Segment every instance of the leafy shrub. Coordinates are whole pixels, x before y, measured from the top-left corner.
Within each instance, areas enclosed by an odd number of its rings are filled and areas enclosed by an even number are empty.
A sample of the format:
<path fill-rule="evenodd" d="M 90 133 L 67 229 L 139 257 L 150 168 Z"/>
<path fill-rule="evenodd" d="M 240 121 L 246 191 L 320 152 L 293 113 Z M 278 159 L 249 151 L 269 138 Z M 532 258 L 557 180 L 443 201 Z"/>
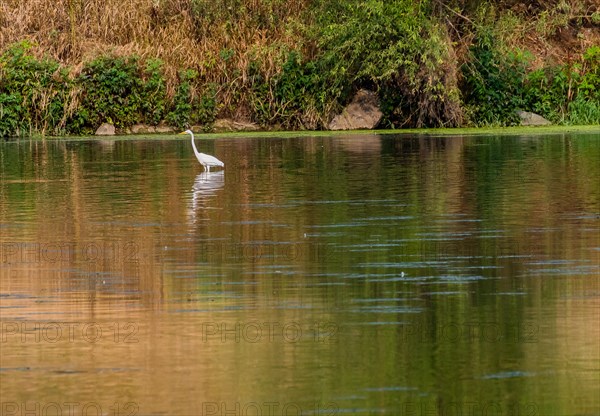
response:
<path fill-rule="evenodd" d="M 573 124 L 600 125 L 600 46 L 594 46 L 585 51 L 583 58 L 583 62 L 580 69 L 581 75 L 580 80 L 577 86 L 577 97 L 568 106 L 568 123 Z"/>
<path fill-rule="evenodd" d="M 320 85 L 321 80 L 317 72 L 314 62 L 303 62 L 300 54 L 296 51 L 290 51 L 280 73 L 268 79 L 257 73 L 253 73 L 251 100 L 255 121 L 264 126 L 277 125 L 287 129 L 298 128 L 315 127 L 318 121 L 316 113 L 323 108 L 324 98 L 322 92 L 326 90 Z"/>
<path fill-rule="evenodd" d="M 210 130 L 217 114 L 217 108 L 216 89 L 215 85 L 208 85 L 205 89 L 204 93 L 198 97 L 195 93 L 198 88 L 198 73 L 193 70 L 180 71 L 178 84 L 171 109 L 166 118 L 167 122 L 171 125 L 182 129 L 196 123 L 202 124 L 205 130 Z"/>
<path fill-rule="evenodd" d="M 540 114 L 554 123 L 561 123 L 564 121 L 569 100 L 571 79 L 571 72 L 562 67 L 552 67 L 533 71 L 527 75 L 524 94 L 525 106 L 532 111 Z"/>
<path fill-rule="evenodd" d="M 168 105 L 166 87 L 166 83 L 163 72 L 163 62 L 157 59 L 148 61 L 142 74 L 143 82 L 143 94 L 141 104 L 141 109 L 143 120 L 146 124 L 156 125 L 160 123 L 166 115 Z"/>
<path fill-rule="evenodd" d="M 600 47 L 591 47 L 584 54 L 580 62 L 559 66 L 544 68 L 533 71 L 528 74 L 526 80 L 524 94 L 525 105 L 533 111 L 558 124 L 600 124 L 598 112 L 600 97 Z"/>
<path fill-rule="evenodd" d="M 587 49 L 583 57 L 583 62 L 581 70 L 582 74 L 581 80 L 578 86 L 578 94 L 590 99 L 600 101 L 600 46 L 594 46 Z"/>
<path fill-rule="evenodd" d="M 394 123 L 393 111 L 398 111 L 401 119 L 408 119 L 410 125 L 419 127 L 424 126 L 457 125 L 462 119 L 454 59 L 448 36 L 428 9 L 428 2 L 416 2 L 405 0 L 386 2 L 375 0 L 338 2 L 334 0 L 321 0 L 321 7 L 327 11 L 317 23 L 316 41 L 321 50 L 316 65 L 326 78 L 326 82 L 333 99 L 346 100 L 352 90 L 362 86 L 368 86 L 380 90 L 388 118 Z"/>
<path fill-rule="evenodd" d="M 190 125 L 192 110 L 192 82 L 197 76 L 197 72 L 190 70 L 181 71 L 179 75 L 179 81 L 173 101 L 172 109 L 167 115 L 167 122 L 171 125 L 182 129 Z"/>
<path fill-rule="evenodd" d="M 67 70 L 60 66 L 58 62 L 48 59 L 39 60 L 28 54 L 31 46 L 28 42 L 21 42 L 10 47 L 0 57 L 0 136 L 7 136 L 20 135 L 33 130 L 43 133 L 58 134 L 64 131 L 72 86 Z"/>
<path fill-rule="evenodd" d="M 0 93 L 0 137 L 8 137 L 18 135 L 23 127 L 21 123 L 22 117 L 22 107 L 17 95 L 15 94 Z"/>
<path fill-rule="evenodd" d="M 516 110 L 523 108 L 524 81 L 527 73 L 527 56 L 517 51 L 505 54 L 497 47 L 498 43 L 492 33 L 484 29 L 471 48 L 469 60 L 463 67 L 465 102 L 469 109 L 473 122 L 478 125 L 514 125 L 520 123 Z"/>
<path fill-rule="evenodd" d="M 218 108 L 217 103 L 217 93 L 216 86 L 213 84 L 208 85 L 198 101 L 195 111 L 196 115 L 195 117 L 198 123 L 202 125 L 205 131 L 211 130 L 217 115 Z"/>
<path fill-rule="evenodd" d="M 566 123 L 573 125 L 600 125 L 600 101 L 584 98 L 580 95 L 573 101 L 568 104 L 568 115 Z"/>
<path fill-rule="evenodd" d="M 86 64 L 81 73 L 75 80 L 80 96 L 79 106 L 69 121 L 69 127 L 72 132 L 79 133 L 92 131 L 104 122 L 109 122 L 120 128 L 127 127 L 137 123 L 158 124 L 165 116 L 168 105 L 165 80 L 162 71 L 162 62 L 158 60 L 149 60 L 144 64 L 137 56 L 125 57 L 101 56 Z"/>
<path fill-rule="evenodd" d="M 142 121 L 141 109 L 143 104 L 143 82 L 138 70 L 138 60 L 135 56 L 129 58 L 106 56 L 102 56 L 87 64 L 83 69 L 76 81 L 82 93 L 81 106 L 80 111 L 85 114 L 84 127 L 95 128 L 104 122 L 109 122 L 120 128 L 126 127 Z"/>

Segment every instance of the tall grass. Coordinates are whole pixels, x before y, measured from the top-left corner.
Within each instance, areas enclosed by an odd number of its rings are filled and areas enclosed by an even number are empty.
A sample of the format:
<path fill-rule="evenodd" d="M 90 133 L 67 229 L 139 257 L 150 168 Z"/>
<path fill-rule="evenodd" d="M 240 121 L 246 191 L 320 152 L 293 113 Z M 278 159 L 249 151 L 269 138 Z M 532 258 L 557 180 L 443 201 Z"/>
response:
<path fill-rule="evenodd" d="M 82 69 L 83 63 L 108 53 L 117 56 L 135 56 L 160 59 L 163 63 L 169 94 L 174 95 L 178 71 L 185 68 L 197 70 L 202 78 L 210 82 L 229 83 L 240 77 L 245 79 L 250 61 L 260 57 L 261 70 L 267 74 L 275 72 L 285 56 L 281 51 L 298 48 L 301 38 L 289 30 L 288 23 L 301 15 L 307 6 L 308 0 L 121 0 L 1 0 L 0 5 L 0 51 L 4 51 L 12 44 L 26 39 L 34 45 L 31 51 L 38 58 L 49 57 L 78 71 Z"/>

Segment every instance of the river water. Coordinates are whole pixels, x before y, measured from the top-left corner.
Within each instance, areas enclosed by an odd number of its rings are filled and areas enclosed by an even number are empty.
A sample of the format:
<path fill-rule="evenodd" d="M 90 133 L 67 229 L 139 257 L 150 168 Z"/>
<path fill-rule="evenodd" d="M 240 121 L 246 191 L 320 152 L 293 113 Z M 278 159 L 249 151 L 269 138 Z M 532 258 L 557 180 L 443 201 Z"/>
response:
<path fill-rule="evenodd" d="M 353 135 L 326 137 L 234 137 L 196 140 L 199 150 L 225 161 L 225 170 L 204 174 L 187 139 L 178 137 L 0 142 L 0 397 L 2 415 L 372 415 L 600 415 L 600 132 L 497 136 Z"/>

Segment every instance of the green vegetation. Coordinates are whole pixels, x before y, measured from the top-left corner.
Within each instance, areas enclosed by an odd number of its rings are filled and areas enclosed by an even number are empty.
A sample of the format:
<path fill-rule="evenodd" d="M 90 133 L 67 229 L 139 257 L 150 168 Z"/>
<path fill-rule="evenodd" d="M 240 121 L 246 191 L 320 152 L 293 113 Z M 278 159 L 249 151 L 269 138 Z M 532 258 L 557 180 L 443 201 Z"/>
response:
<path fill-rule="evenodd" d="M 391 2 L 371 1 L 366 2 L 356 1 L 339 2 L 330 0 L 322 3 L 322 17 L 318 23 L 317 39 L 321 52 L 316 58 L 325 75 L 331 99 L 345 101 L 354 88 L 364 86 L 373 88 L 380 92 L 388 125 L 404 124 L 417 127 L 461 125 L 462 118 L 455 66 L 452 62 L 453 56 L 452 42 L 445 28 L 424 2 L 401 0 Z M 325 11 L 335 10 L 334 14 Z"/>
<path fill-rule="evenodd" d="M 121 132 L 138 123 L 153 125 L 163 123 L 180 128 L 199 124 L 208 132 L 218 116 L 249 120 L 267 129 L 323 129 L 360 87 L 377 91 L 384 116 L 382 128 L 486 126 L 510 126 L 520 123 L 516 110 L 534 111 L 558 125 L 600 124 L 600 14 L 593 2 L 541 1 L 523 11 L 509 1 L 486 3 L 468 1 L 348 0 L 285 1 L 281 0 L 225 0 L 217 2 L 198 0 L 147 2 L 148 8 L 124 5 L 115 0 L 91 3 L 95 7 L 81 8 L 78 2 L 70 2 L 66 11 L 49 0 L 44 0 L 28 9 L 10 1 L 0 22 L 0 28 L 7 33 L 0 42 L 0 136 L 20 136 L 34 132 L 51 135 L 92 133 L 103 121 L 113 123 Z M 38 37 L 28 36 L 27 24 L 9 26 L 8 19 L 36 23 L 32 12 L 39 12 L 48 19 Z M 95 42 L 84 42 L 73 29 L 73 22 Z M 109 8 L 114 15 L 112 22 L 101 20 Z M 554 57 L 545 59 L 539 51 L 542 47 Z M 110 34 L 102 24 L 112 24 Z"/>
<path fill-rule="evenodd" d="M 64 130 L 69 105 L 71 101 L 72 81 L 69 77 L 65 68 L 62 68 L 58 62 L 48 59 L 37 60 L 27 53 L 30 46 L 26 43 L 21 43 L 13 46 L 0 56 L 0 136 L 27 134 L 33 131 L 46 132 L 56 134 Z"/>
<path fill-rule="evenodd" d="M 291 51 L 284 63 L 280 73 L 268 79 L 257 71 L 251 72 L 251 89 L 250 100 L 253 113 L 253 119 L 263 126 L 279 126 L 285 129 L 308 129 L 313 130 L 323 126 L 320 117 L 324 112 L 324 105 L 326 101 L 327 85 L 322 79 L 314 62 L 309 61 L 304 63 L 297 52 Z"/>
<path fill-rule="evenodd" d="M 575 64 L 544 68 L 530 72 L 524 82 L 524 96 L 525 102 L 531 109 L 557 124 L 600 124 L 600 46 L 595 46 L 586 50 L 581 61 Z"/>
<path fill-rule="evenodd" d="M 495 46 L 497 42 L 493 34 L 485 33 L 476 39 L 474 44 L 470 49 L 470 60 L 464 64 L 462 69 L 465 87 L 465 102 L 471 118 L 480 124 L 491 125 L 513 125 L 518 123 L 519 118 L 515 111 L 523 107 L 523 90 L 526 71 L 526 63 L 525 58 L 519 55 L 503 55 Z"/>
<path fill-rule="evenodd" d="M 112 123 L 121 128 L 137 123 L 146 122 L 160 121 L 164 111 L 165 89 L 158 62 L 149 62 L 143 71 L 137 57 L 122 58 L 118 57 L 102 56 L 86 65 L 79 76 L 75 80 L 75 84 L 78 88 L 81 96 L 79 109 L 71 125 L 74 130 L 81 130 L 100 125 L 104 121 Z"/>

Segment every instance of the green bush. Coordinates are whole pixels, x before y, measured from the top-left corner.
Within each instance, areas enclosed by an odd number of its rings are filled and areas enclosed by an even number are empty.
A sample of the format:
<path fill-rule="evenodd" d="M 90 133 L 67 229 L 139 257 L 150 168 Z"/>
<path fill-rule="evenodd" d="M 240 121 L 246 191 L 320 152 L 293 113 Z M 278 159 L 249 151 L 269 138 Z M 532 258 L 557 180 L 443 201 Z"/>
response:
<path fill-rule="evenodd" d="M 318 74 L 314 62 L 303 62 L 300 54 L 296 51 L 291 51 L 278 74 L 268 79 L 255 72 L 251 71 L 252 84 L 251 91 L 251 103 L 255 121 L 264 126 L 271 126 L 276 125 L 287 129 L 308 128 L 316 128 L 318 124 L 318 113 L 322 113 L 323 109 L 325 89 L 321 83 L 321 79 Z"/>
<path fill-rule="evenodd" d="M 554 67 L 535 70 L 529 73 L 526 79 L 524 96 L 525 102 L 525 107 L 532 111 L 541 115 L 554 123 L 559 124 L 565 120 L 568 105 L 573 73 L 564 67 Z"/>
<path fill-rule="evenodd" d="M 136 57 L 127 58 L 108 56 L 102 56 L 92 61 L 85 66 L 76 81 L 81 91 L 82 97 L 79 111 L 85 115 L 83 128 L 96 129 L 102 122 L 108 122 L 120 128 L 126 127 L 142 121 L 143 82 L 138 70 L 139 63 Z"/>
<path fill-rule="evenodd" d="M 125 57 L 101 56 L 85 65 L 81 73 L 74 79 L 80 95 L 79 106 L 70 119 L 68 127 L 71 132 L 77 133 L 92 132 L 103 122 L 109 122 L 119 128 L 125 128 L 137 123 L 144 123 L 155 125 L 164 119 L 168 106 L 166 84 L 162 70 L 162 62 L 158 60 L 149 60 L 144 64 L 137 56 Z"/>
<path fill-rule="evenodd" d="M 465 101 L 474 124 L 479 125 L 517 125 L 520 121 L 516 111 L 524 107 L 524 82 L 527 71 L 527 56 L 519 52 L 504 53 L 497 47 L 498 43 L 494 35 L 489 31 L 483 28 L 470 49 L 469 61 L 462 67 L 464 86 Z"/>
<path fill-rule="evenodd" d="M 8 48 L 0 57 L 0 137 L 21 135 L 34 131 L 44 134 L 59 134 L 64 132 L 68 107 L 71 99 L 72 83 L 68 76 L 68 72 L 55 61 L 48 59 L 39 60 L 27 53 L 31 47 L 30 43 L 22 42 Z"/>
<path fill-rule="evenodd" d="M 568 104 L 568 115 L 566 123 L 572 125 L 600 125 L 600 100 L 584 98 L 580 95 L 573 101 Z"/>
<path fill-rule="evenodd" d="M 365 86 L 378 90 L 383 101 L 387 119 L 392 123 L 407 123 L 415 127 L 429 126 L 458 125 L 462 120 L 455 65 L 449 37 L 429 8 L 429 2 L 417 2 L 406 0 L 386 2 L 375 0 L 338 2 L 334 0 L 320 0 L 319 5 L 323 11 L 316 24 L 315 40 L 321 51 L 315 63 L 320 73 L 324 75 L 329 94 L 328 100 L 346 101 L 353 90 Z"/>
<path fill-rule="evenodd" d="M 527 75 L 524 93 L 525 106 L 556 124 L 600 124 L 598 112 L 600 97 L 600 47 L 591 47 L 584 54 L 580 62 L 559 66 L 540 69 L 531 72 Z"/>
<path fill-rule="evenodd" d="M 0 137 L 7 137 L 19 135 L 24 126 L 22 124 L 22 107 L 17 94 L 0 93 Z"/>
<path fill-rule="evenodd" d="M 568 106 L 568 124 L 593 125 L 600 125 L 600 46 L 594 46 L 585 51 L 583 58 L 583 62 L 580 69 L 581 74 L 579 82 L 577 86 L 577 96 Z"/>
<path fill-rule="evenodd" d="M 200 123 L 206 131 L 210 130 L 217 114 L 217 107 L 216 86 L 211 84 L 205 87 L 204 93 L 199 96 L 193 92 L 200 90 L 198 79 L 198 73 L 193 70 L 180 71 L 179 77 L 179 81 L 170 111 L 166 117 L 168 124 L 175 126 L 181 129 L 189 127 L 193 124 Z"/>
<path fill-rule="evenodd" d="M 217 89 L 215 84 L 209 84 L 201 96 L 195 108 L 195 118 L 203 127 L 204 131 L 210 131 L 216 118 L 218 109 L 217 100 Z"/>
<path fill-rule="evenodd" d="M 80 74 L 74 78 L 70 78 L 68 69 L 49 59 L 39 60 L 29 54 L 30 44 L 23 42 L 8 48 L 0 57 L 0 137 L 22 135 L 37 132 L 42 134 L 91 133 L 103 122 L 109 122 L 122 129 L 137 123 L 156 125 L 165 119 L 174 126 L 182 127 L 198 122 L 210 128 L 217 114 L 216 88 L 213 84 L 205 88 L 204 94 L 197 98 L 193 91 L 199 87 L 194 83 L 198 75 L 192 70 L 183 71 L 173 101 L 168 100 L 162 62 L 158 60 L 143 62 L 137 57 L 101 56 L 86 64 Z"/>
<path fill-rule="evenodd" d="M 142 74 L 143 82 L 143 94 L 141 104 L 141 110 L 143 121 L 148 124 L 157 125 L 163 120 L 166 115 L 168 104 L 166 87 L 166 83 L 163 72 L 163 62 L 157 59 L 149 60 L 148 61 Z"/>
<path fill-rule="evenodd" d="M 578 95 L 583 95 L 585 98 L 593 100 L 600 101 L 600 46 L 594 46 L 587 49 L 583 57 L 583 62 L 581 70 L 582 74 L 581 80 L 578 86 Z"/>
<path fill-rule="evenodd" d="M 167 115 L 167 120 L 168 124 L 175 126 L 181 129 L 189 127 L 192 114 L 192 81 L 197 77 L 197 73 L 192 70 L 186 70 L 179 73 L 179 81 L 174 98 L 171 110 Z"/>

